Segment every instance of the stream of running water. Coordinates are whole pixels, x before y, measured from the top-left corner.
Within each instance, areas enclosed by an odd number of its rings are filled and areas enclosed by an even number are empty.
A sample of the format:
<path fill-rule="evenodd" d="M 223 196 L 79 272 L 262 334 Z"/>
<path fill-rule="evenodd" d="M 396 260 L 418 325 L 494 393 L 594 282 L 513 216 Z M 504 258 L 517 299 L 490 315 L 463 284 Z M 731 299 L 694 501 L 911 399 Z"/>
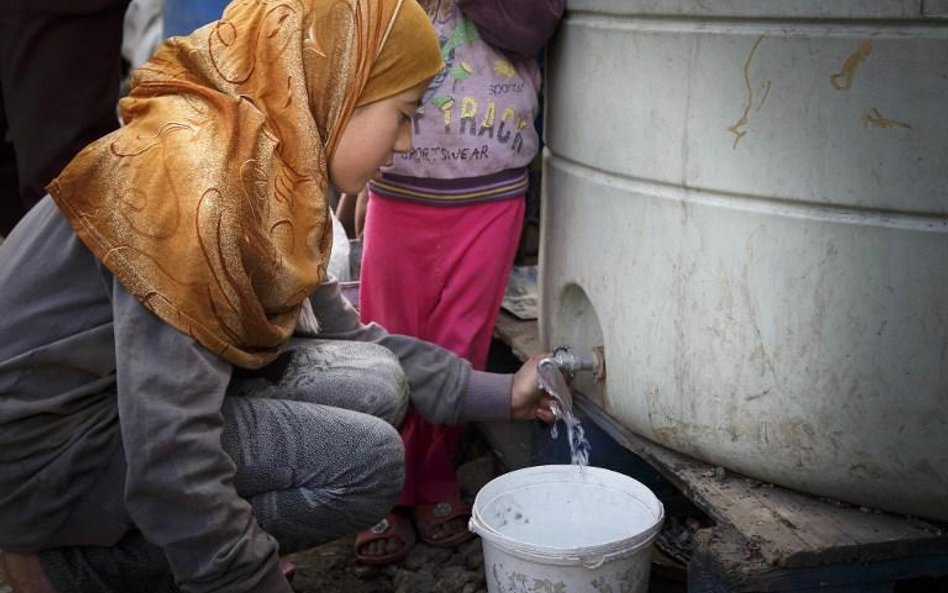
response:
<path fill-rule="evenodd" d="M 585 466 L 589 463 L 590 444 L 586 437 L 580 420 L 575 417 L 572 411 L 572 398 L 564 377 L 555 361 L 551 358 L 545 358 L 538 363 L 538 381 L 541 388 L 555 399 L 550 407 L 555 419 L 550 431 L 553 439 L 558 439 L 557 423 L 562 420 L 566 428 L 566 432 L 571 454 L 571 464 Z"/>

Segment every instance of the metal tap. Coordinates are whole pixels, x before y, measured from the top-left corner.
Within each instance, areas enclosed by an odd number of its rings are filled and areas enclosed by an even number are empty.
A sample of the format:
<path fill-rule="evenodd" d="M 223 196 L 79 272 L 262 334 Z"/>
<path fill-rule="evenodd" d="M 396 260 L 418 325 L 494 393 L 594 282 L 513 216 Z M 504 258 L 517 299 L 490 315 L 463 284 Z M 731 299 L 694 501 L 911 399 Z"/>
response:
<path fill-rule="evenodd" d="M 569 376 L 581 371 L 592 371 L 596 380 L 601 382 L 605 377 L 605 370 L 604 359 L 601 346 L 593 349 L 593 350 L 577 353 L 570 350 L 569 346 L 562 345 L 554 348 L 552 357 L 549 358 L 558 368 L 563 373 Z"/>

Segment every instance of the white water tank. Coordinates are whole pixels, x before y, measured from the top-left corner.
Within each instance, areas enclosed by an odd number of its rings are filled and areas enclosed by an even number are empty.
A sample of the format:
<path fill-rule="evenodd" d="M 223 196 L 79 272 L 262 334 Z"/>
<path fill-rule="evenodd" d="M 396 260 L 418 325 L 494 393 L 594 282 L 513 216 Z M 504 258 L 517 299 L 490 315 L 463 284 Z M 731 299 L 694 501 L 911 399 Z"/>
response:
<path fill-rule="evenodd" d="M 569 0 L 566 18 L 548 56 L 545 172 L 541 256 L 541 341 L 605 349 L 607 384 L 588 393 L 605 411 L 638 434 L 689 455 L 773 483 L 858 504 L 948 521 L 948 22 L 947 0 L 781 0 Z"/>

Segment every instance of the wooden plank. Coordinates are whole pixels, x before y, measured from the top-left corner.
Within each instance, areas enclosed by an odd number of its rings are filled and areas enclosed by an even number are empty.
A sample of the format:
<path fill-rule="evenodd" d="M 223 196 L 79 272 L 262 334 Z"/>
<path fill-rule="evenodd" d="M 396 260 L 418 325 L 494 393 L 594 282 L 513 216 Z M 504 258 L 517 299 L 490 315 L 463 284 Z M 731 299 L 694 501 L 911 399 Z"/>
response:
<path fill-rule="evenodd" d="M 494 336 L 509 346 L 514 355 L 520 359 L 525 361 L 532 355 L 543 352 L 539 339 L 537 324 L 535 320 L 524 321 L 501 309 L 495 327 Z"/>
<path fill-rule="evenodd" d="M 948 554 L 948 535 L 944 527 L 917 520 L 885 513 L 867 512 L 743 477 L 675 452 L 634 434 L 581 394 L 576 394 L 575 399 L 577 411 L 589 417 L 620 443 L 652 465 L 697 505 L 720 524 L 733 527 L 743 538 L 753 542 L 764 562 L 775 566 L 794 567 L 903 558 L 919 554 Z M 541 350 L 535 321 L 522 321 L 502 311 L 495 332 L 522 361 Z"/>
<path fill-rule="evenodd" d="M 733 529 L 728 527 L 716 527 L 699 531 L 696 536 L 696 548 L 688 567 L 689 581 L 689 593 L 743 593 L 748 592 L 827 593 L 885 593 L 893 590 L 896 583 L 909 579 L 948 574 L 948 555 L 924 556 L 872 562 L 836 564 L 788 569 L 772 566 L 757 555 L 754 548 Z"/>
<path fill-rule="evenodd" d="M 590 417 L 611 436 L 652 465 L 697 505 L 720 524 L 731 526 L 744 538 L 752 542 L 763 559 L 772 565 L 789 567 L 898 558 L 921 554 L 948 554 L 948 535 L 943 528 L 923 521 L 885 513 L 867 512 L 747 478 L 690 458 L 635 435 L 580 394 L 573 398 L 580 413 Z"/>

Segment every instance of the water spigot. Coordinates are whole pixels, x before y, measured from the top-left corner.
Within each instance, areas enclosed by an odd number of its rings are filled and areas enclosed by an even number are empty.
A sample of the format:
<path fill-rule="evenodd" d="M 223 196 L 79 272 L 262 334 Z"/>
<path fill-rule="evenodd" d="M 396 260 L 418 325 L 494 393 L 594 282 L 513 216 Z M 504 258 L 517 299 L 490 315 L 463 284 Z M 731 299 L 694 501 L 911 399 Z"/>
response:
<path fill-rule="evenodd" d="M 563 345 L 555 347 L 551 359 L 556 365 L 560 371 L 569 376 L 581 371 L 593 371 L 596 381 L 602 381 L 605 376 L 605 370 L 601 347 L 597 347 L 590 351 L 586 351 L 577 353 L 570 350 L 568 346 Z"/>

